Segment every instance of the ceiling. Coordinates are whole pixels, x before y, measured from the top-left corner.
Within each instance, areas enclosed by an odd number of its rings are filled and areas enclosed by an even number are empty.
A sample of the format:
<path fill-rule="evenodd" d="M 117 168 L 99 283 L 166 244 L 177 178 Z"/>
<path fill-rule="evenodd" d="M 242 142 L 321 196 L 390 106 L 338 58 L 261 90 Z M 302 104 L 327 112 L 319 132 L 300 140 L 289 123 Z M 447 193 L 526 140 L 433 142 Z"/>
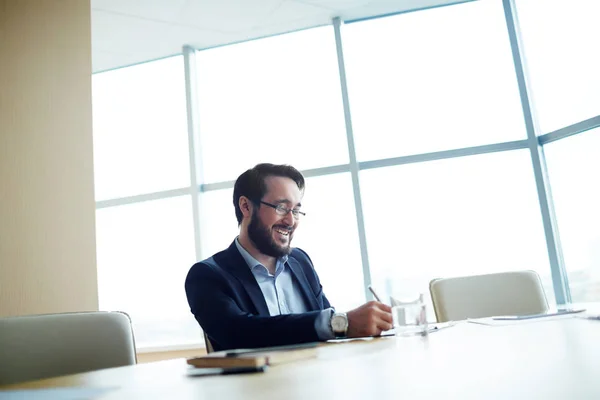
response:
<path fill-rule="evenodd" d="M 182 45 L 188 45 L 200 49 L 213 47 L 332 23 L 332 18 L 339 16 L 343 21 L 347 21 L 458 2 L 457 0 L 91 0 L 92 14 L 92 49 L 93 71 L 98 72 L 182 53 Z"/>

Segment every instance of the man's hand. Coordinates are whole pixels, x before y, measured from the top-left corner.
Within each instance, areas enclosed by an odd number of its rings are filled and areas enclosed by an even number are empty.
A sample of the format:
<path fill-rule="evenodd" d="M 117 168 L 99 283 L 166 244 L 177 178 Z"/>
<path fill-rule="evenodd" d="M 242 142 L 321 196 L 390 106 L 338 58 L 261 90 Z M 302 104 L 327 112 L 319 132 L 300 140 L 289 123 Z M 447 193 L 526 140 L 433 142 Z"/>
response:
<path fill-rule="evenodd" d="M 347 312 L 348 324 L 347 337 L 379 336 L 382 331 L 392 329 L 393 325 L 393 321 L 390 307 L 382 303 L 375 301 L 371 301 L 351 311 Z"/>

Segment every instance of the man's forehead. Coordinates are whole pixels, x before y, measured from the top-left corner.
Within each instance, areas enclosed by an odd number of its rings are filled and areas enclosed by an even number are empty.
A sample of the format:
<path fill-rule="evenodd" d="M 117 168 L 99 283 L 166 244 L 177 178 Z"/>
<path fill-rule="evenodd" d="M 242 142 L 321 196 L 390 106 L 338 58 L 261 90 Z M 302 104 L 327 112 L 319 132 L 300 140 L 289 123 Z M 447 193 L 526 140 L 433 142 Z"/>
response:
<path fill-rule="evenodd" d="M 270 176 L 265 178 L 265 183 L 267 187 L 267 194 L 283 194 L 289 190 L 295 191 L 299 192 L 302 198 L 303 193 L 298 187 L 296 182 L 290 178 L 286 177 L 274 176 Z"/>

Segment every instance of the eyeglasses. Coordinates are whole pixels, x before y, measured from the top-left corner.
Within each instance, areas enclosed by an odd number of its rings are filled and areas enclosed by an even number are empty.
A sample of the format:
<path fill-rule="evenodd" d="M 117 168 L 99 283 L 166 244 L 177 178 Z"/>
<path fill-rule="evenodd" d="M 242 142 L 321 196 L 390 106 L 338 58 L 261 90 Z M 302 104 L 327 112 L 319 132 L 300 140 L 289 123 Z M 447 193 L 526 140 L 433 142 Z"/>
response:
<path fill-rule="evenodd" d="M 296 220 L 300 218 L 301 216 L 305 216 L 307 214 L 297 209 L 290 209 L 285 206 L 281 204 L 276 205 L 262 201 L 259 202 L 274 209 L 278 215 L 285 216 L 289 214 L 291 212 L 293 216 Z"/>

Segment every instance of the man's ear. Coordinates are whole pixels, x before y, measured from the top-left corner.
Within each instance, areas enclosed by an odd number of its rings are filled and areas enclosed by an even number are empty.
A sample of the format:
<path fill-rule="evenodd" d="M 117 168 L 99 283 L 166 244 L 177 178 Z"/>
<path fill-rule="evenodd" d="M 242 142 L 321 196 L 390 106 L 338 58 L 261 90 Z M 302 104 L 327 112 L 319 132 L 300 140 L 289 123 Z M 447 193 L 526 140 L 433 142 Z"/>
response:
<path fill-rule="evenodd" d="M 244 196 L 240 196 L 238 203 L 240 209 L 244 217 L 249 217 L 251 216 L 253 204 L 252 203 L 248 198 Z"/>

